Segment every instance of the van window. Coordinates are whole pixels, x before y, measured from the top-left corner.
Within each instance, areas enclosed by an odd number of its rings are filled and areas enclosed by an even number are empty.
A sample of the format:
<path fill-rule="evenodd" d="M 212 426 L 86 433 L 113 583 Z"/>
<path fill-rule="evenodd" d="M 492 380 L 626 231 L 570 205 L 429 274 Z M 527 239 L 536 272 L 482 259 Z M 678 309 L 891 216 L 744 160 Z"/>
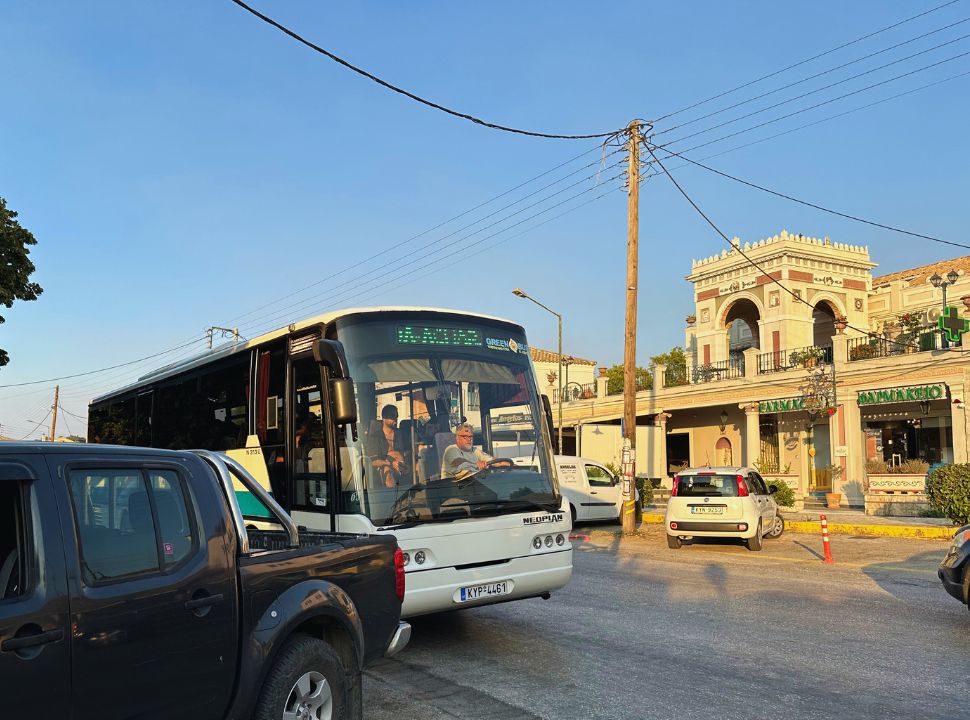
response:
<path fill-rule="evenodd" d="M 595 465 L 591 465 L 587 464 L 585 467 L 587 476 L 590 486 L 599 487 L 612 487 L 614 484 L 612 476 L 605 469 Z"/>
<path fill-rule="evenodd" d="M 697 497 L 736 497 L 738 493 L 736 475 L 718 474 L 704 475 L 681 475 L 678 486 L 678 496 Z"/>

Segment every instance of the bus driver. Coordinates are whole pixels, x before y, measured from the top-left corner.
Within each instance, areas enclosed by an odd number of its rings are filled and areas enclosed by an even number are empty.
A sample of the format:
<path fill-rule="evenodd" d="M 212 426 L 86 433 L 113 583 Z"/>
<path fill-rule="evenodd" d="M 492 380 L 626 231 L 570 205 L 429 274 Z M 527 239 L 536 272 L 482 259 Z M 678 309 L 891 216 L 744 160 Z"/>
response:
<path fill-rule="evenodd" d="M 473 446 L 474 430 L 470 424 L 464 423 L 457 428 L 455 435 L 457 443 L 447 447 L 443 454 L 441 469 L 441 477 L 461 479 L 486 467 L 494 458 L 481 450 Z"/>

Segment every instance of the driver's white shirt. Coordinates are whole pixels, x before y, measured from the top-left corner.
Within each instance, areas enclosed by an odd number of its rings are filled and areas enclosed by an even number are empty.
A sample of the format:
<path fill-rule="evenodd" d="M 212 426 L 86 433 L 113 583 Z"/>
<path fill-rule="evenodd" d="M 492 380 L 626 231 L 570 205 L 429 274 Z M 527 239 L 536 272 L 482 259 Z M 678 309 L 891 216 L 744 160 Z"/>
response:
<path fill-rule="evenodd" d="M 466 451 L 460 449 L 456 443 L 446 448 L 442 458 L 441 477 L 454 477 L 462 471 L 473 472 L 478 470 L 478 463 L 481 461 L 490 462 L 493 458 L 476 447 Z"/>

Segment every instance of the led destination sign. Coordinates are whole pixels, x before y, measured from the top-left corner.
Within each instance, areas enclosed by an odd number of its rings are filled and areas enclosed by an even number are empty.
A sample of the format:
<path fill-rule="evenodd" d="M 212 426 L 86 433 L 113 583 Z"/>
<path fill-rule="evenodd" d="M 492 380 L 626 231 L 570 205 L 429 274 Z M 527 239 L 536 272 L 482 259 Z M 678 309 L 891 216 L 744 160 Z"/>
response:
<path fill-rule="evenodd" d="M 398 344 L 404 345 L 482 347 L 482 334 L 480 330 L 472 328 L 451 328 L 414 325 L 397 326 L 396 335 Z"/>

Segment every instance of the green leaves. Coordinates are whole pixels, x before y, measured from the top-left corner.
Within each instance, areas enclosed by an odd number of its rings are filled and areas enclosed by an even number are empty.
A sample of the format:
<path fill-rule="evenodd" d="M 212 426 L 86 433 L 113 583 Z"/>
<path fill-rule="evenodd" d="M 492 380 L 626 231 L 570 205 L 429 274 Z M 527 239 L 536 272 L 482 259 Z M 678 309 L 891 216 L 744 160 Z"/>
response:
<path fill-rule="evenodd" d="M 17 213 L 7 208 L 6 201 L 0 196 L 0 304 L 10 309 L 15 300 L 30 301 L 35 300 L 43 291 L 40 285 L 29 280 L 30 276 L 35 270 L 34 264 L 30 261 L 28 246 L 35 245 L 37 241 L 31 233 L 17 222 Z M 9 355 L 0 348 L 0 368 L 9 362 Z M 6 321 L 0 315 L 0 324 Z"/>
<path fill-rule="evenodd" d="M 953 464 L 940 467 L 930 474 L 926 482 L 926 491 L 932 505 L 938 509 L 948 518 L 956 523 L 961 525 L 970 523 L 970 464 Z"/>

